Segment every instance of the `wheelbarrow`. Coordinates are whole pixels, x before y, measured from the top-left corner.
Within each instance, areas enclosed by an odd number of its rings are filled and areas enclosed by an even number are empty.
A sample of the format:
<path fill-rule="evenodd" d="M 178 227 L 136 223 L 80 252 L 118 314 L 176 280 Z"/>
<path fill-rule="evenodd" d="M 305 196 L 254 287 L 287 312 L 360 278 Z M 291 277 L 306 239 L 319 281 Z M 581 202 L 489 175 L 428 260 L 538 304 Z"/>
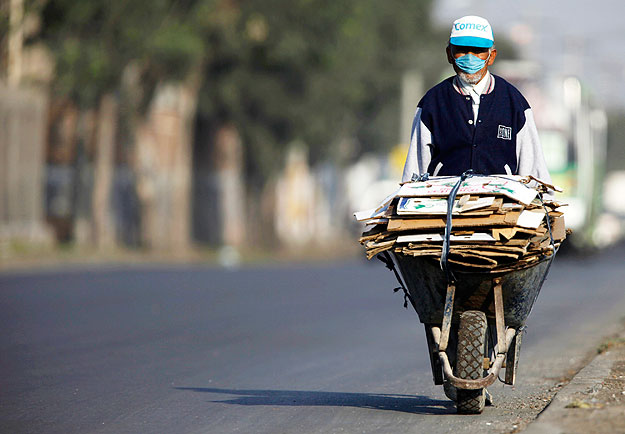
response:
<path fill-rule="evenodd" d="M 425 327 L 434 383 L 443 386 L 446 395 L 455 402 L 458 413 L 469 414 L 481 413 L 487 401 L 486 388 L 498 379 L 501 370 L 505 367 L 504 384 L 514 385 L 524 325 L 543 284 L 554 254 L 542 258 L 530 267 L 496 273 L 454 271 L 455 279 L 451 283 L 436 259 L 386 252 L 382 258 L 389 268 L 396 266 L 401 276 L 396 272 L 404 291 Z"/>

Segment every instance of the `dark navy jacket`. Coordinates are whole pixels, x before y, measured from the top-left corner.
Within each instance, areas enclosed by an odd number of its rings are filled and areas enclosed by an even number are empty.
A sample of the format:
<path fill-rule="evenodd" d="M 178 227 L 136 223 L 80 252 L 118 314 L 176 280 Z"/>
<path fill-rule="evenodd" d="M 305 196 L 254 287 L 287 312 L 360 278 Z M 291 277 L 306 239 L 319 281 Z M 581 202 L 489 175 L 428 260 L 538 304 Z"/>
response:
<path fill-rule="evenodd" d="M 490 74 L 481 97 L 477 119 L 475 123 L 471 97 L 464 92 L 456 76 L 448 78 L 428 91 L 419 103 L 413 124 L 411 143 L 404 170 L 403 181 L 409 181 L 413 173 L 421 174 L 426 172 L 432 175 L 459 175 L 469 169 L 482 174 L 508 174 L 533 175 L 546 181 L 550 181 L 530 106 L 518 90 L 503 78 Z"/>

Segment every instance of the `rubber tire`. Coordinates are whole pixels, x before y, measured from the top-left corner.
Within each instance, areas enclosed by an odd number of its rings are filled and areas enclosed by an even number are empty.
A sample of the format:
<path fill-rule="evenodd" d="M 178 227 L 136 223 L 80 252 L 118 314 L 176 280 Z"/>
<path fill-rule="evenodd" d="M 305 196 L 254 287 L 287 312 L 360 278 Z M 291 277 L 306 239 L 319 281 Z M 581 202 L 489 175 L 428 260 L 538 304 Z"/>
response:
<path fill-rule="evenodd" d="M 461 314 L 458 335 L 457 358 L 455 369 L 455 375 L 459 378 L 473 380 L 483 378 L 484 374 L 483 364 L 486 345 L 487 325 L 486 317 L 484 313 L 480 311 L 466 311 Z M 484 410 L 485 404 L 485 392 L 483 388 L 474 390 L 456 389 L 456 402 L 457 412 L 461 414 L 480 414 Z"/>
<path fill-rule="evenodd" d="M 447 380 L 445 380 L 443 384 L 444 395 L 445 394 L 447 398 L 455 402 L 457 401 L 457 389 Z"/>

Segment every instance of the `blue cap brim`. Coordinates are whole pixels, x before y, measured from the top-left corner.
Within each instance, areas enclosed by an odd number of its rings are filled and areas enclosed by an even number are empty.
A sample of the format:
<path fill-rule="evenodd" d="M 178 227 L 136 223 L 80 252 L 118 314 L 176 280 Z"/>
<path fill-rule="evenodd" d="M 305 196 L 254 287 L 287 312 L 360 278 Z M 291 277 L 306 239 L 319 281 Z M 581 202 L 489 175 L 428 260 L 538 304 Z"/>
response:
<path fill-rule="evenodd" d="M 485 48 L 489 48 L 493 46 L 494 41 L 485 38 L 481 38 L 472 36 L 463 36 L 461 37 L 454 37 L 450 38 L 450 44 L 460 46 L 464 46 Z"/>

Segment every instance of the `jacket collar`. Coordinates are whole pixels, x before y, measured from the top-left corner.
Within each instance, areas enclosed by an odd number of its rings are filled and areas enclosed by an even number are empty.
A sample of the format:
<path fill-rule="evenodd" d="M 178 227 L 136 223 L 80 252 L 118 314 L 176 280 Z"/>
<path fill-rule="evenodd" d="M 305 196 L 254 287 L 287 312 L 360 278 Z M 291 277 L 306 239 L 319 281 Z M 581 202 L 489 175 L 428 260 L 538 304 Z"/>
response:
<path fill-rule="evenodd" d="M 495 79 L 494 75 L 489 72 L 486 79 L 489 81 L 484 88 L 483 94 L 490 94 L 494 90 L 495 84 Z M 469 94 L 464 90 L 462 85 L 458 76 L 457 75 L 453 77 L 453 86 L 456 91 L 460 94 L 465 96 Z"/>

